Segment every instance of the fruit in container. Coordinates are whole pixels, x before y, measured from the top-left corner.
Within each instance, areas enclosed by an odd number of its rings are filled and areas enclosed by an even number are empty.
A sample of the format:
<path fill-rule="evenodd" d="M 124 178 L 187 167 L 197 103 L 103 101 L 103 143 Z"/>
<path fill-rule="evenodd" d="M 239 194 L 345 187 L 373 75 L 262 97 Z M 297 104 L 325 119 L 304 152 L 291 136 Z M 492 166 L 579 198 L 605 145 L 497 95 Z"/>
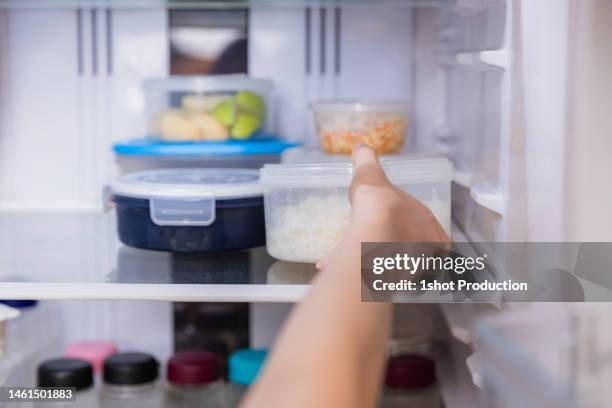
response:
<path fill-rule="evenodd" d="M 231 137 L 237 139 L 249 139 L 261 126 L 265 119 L 266 107 L 264 99 L 256 93 L 249 91 L 239 91 L 235 95 L 223 94 L 186 94 L 181 99 L 181 108 L 173 108 L 162 112 L 156 116 L 154 127 L 162 139 L 170 141 L 191 141 L 210 140 L 219 141 L 226 140 Z"/>
<path fill-rule="evenodd" d="M 231 130 L 231 136 L 236 139 L 246 139 L 250 137 L 261 125 L 261 120 L 256 116 L 252 114 L 246 113 L 239 113 L 235 123 Z"/>
<path fill-rule="evenodd" d="M 219 121 L 226 126 L 231 127 L 234 123 L 236 119 L 236 105 L 234 99 L 229 99 L 220 103 L 216 106 L 212 112 L 212 115 Z"/>
<path fill-rule="evenodd" d="M 236 102 L 239 111 L 250 113 L 256 116 L 261 120 L 263 120 L 266 112 L 266 108 L 264 99 L 256 93 L 249 91 L 241 91 L 236 94 Z"/>
<path fill-rule="evenodd" d="M 183 111 L 178 109 L 170 109 L 159 114 L 156 121 L 157 123 L 157 128 L 162 139 L 173 141 L 187 141 L 200 139 L 200 131 L 195 123 L 194 124 Z"/>
<path fill-rule="evenodd" d="M 230 134 L 229 129 L 214 117 L 207 113 L 202 112 L 190 115 L 189 120 L 199 129 L 199 137 L 201 140 L 218 141 L 228 140 Z"/>

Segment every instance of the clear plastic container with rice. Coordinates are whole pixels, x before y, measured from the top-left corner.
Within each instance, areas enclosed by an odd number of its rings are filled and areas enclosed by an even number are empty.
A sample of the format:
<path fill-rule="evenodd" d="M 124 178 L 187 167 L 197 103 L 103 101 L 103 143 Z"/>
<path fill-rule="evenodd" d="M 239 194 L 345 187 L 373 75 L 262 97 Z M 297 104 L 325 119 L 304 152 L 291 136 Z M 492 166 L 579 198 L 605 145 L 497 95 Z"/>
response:
<path fill-rule="evenodd" d="M 379 154 L 398 153 L 404 146 L 409 123 L 409 106 L 406 102 L 361 100 L 338 101 L 324 101 L 313 104 L 316 128 L 323 150 L 328 153 L 339 154 L 350 154 L 352 147 L 355 143 L 364 143 L 375 149 Z"/>
<path fill-rule="evenodd" d="M 261 182 L 264 192 L 264 199 L 267 249 L 270 255 L 278 259 L 293 262 L 313 263 L 330 253 L 343 237 L 347 229 L 351 210 L 348 194 L 348 189 L 352 178 L 353 170 L 351 163 L 334 163 L 276 164 L 266 165 L 261 171 Z M 413 196 L 428 206 L 446 231 L 450 234 L 450 184 L 452 177 L 452 164 L 445 158 L 417 158 L 405 160 L 392 160 L 381 162 L 388 177 L 397 187 Z"/>

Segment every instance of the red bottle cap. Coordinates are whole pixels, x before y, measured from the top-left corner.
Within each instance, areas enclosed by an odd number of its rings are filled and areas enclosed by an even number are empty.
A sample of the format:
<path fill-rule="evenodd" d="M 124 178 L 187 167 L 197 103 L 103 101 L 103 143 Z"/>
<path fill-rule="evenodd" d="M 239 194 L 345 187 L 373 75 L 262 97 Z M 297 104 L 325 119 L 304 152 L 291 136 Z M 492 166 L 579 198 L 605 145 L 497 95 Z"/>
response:
<path fill-rule="evenodd" d="M 218 380 L 221 376 L 221 367 L 219 357 L 213 353 L 202 350 L 189 350 L 175 353 L 168 362 L 167 367 L 167 378 L 170 383 L 180 385 L 203 385 Z"/>
<path fill-rule="evenodd" d="M 435 365 L 432 359 L 422 355 L 414 354 L 404 354 L 391 357 L 388 361 L 385 383 L 387 387 L 395 389 L 404 389 L 413 390 L 426 388 L 436 383 Z"/>

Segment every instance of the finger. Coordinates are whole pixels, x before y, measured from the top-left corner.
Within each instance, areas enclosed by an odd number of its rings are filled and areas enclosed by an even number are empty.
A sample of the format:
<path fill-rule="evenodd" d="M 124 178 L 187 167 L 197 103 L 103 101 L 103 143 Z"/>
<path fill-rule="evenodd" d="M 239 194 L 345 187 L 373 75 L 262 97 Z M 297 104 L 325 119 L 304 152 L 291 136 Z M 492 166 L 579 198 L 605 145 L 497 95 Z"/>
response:
<path fill-rule="evenodd" d="M 378 163 L 378 158 L 374 149 L 362 143 L 360 143 L 353 147 L 351 158 L 355 168 L 368 163 L 373 164 Z"/>
<path fill-rule="evenodd" d="M 355 190 L 361 186 L 366 185 L 374 185 L 379 186 L 389 184 L 389 182 L 382 168 L 379 163 L 376 153 L 373 149 L 365 145 L 362 144 L 355 147 L 352 154 L 352 160 L 354 165 L 353 178 L 349 190 L 349 196 L 352 200 Z"/>
<path fill-rule="evenodd" d="M 315 265 L 316 269 L 319 270 L 319 271 L 324 269 L 328 262 L 328 256 L 324 256 L 324 257 L 318 260 Z"/>

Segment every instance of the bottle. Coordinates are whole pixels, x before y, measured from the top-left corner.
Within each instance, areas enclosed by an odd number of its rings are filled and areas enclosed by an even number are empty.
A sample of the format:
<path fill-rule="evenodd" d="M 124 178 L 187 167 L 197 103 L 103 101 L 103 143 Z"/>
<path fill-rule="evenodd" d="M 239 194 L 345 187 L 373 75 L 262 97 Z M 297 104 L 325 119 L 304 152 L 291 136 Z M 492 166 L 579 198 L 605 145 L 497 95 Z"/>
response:
<path fill-rule="evenodd" d="M 265 361 L 267 354 L 267 350 L 259 349 L 244 349 L 234 352 L 229 359 L 229 384 L 227 384 L 224 394 L 224 407 L 231 408 L 238 407 L 240 402 L 248 390 L 249 386 L 255 381 Z"/>
<path fill-rule="evenodd" d="M 39 365 L 37 370 L 38 380 L 37 378 L 38 387 L 44 388 L 63 387 L 75 387 L 75 401 L 46 401 L 37 403 L 36 407 L 69 407 L 90 408 L 97 407 L 97 399 L 94 386 L 93 369 L 91 364 L 84 360 L 68 358 L 60 358 L 48 360 Z"/>
<path fill-rule="evenodd" d="M 222 408 L 222 400 L 223 383 L 221 379 L 221 362 L 218 356 L 213 353 L 202 350 L 190 350 L 175 353 L 167 363 L 167 379 L 168 385 L 166 395 L 166 406 L 177 408 Z"/>
<path fill-rule="evenodd" d="M 103 367 L 103 381 L 100 399 L 100 406 L 106 408 L 161 408 L 163 404 L 162 394 L 157 382 L 159 374 L 159 364 L 155 358 L 149 354 L 136 352 L 126 352 L 115 354 L 105 359 Z"/>
<path fill-rule="evenodd" d="M 423 355 L 415 354 L 401 354 L 403 355 L 392 356 L 388 361 L 385 380 L 385 386 L 383 392 L 380 406 L 383 408 L 441 408 L 441 400 L 436 380 L 435 365 L 432 359 Z"/>

